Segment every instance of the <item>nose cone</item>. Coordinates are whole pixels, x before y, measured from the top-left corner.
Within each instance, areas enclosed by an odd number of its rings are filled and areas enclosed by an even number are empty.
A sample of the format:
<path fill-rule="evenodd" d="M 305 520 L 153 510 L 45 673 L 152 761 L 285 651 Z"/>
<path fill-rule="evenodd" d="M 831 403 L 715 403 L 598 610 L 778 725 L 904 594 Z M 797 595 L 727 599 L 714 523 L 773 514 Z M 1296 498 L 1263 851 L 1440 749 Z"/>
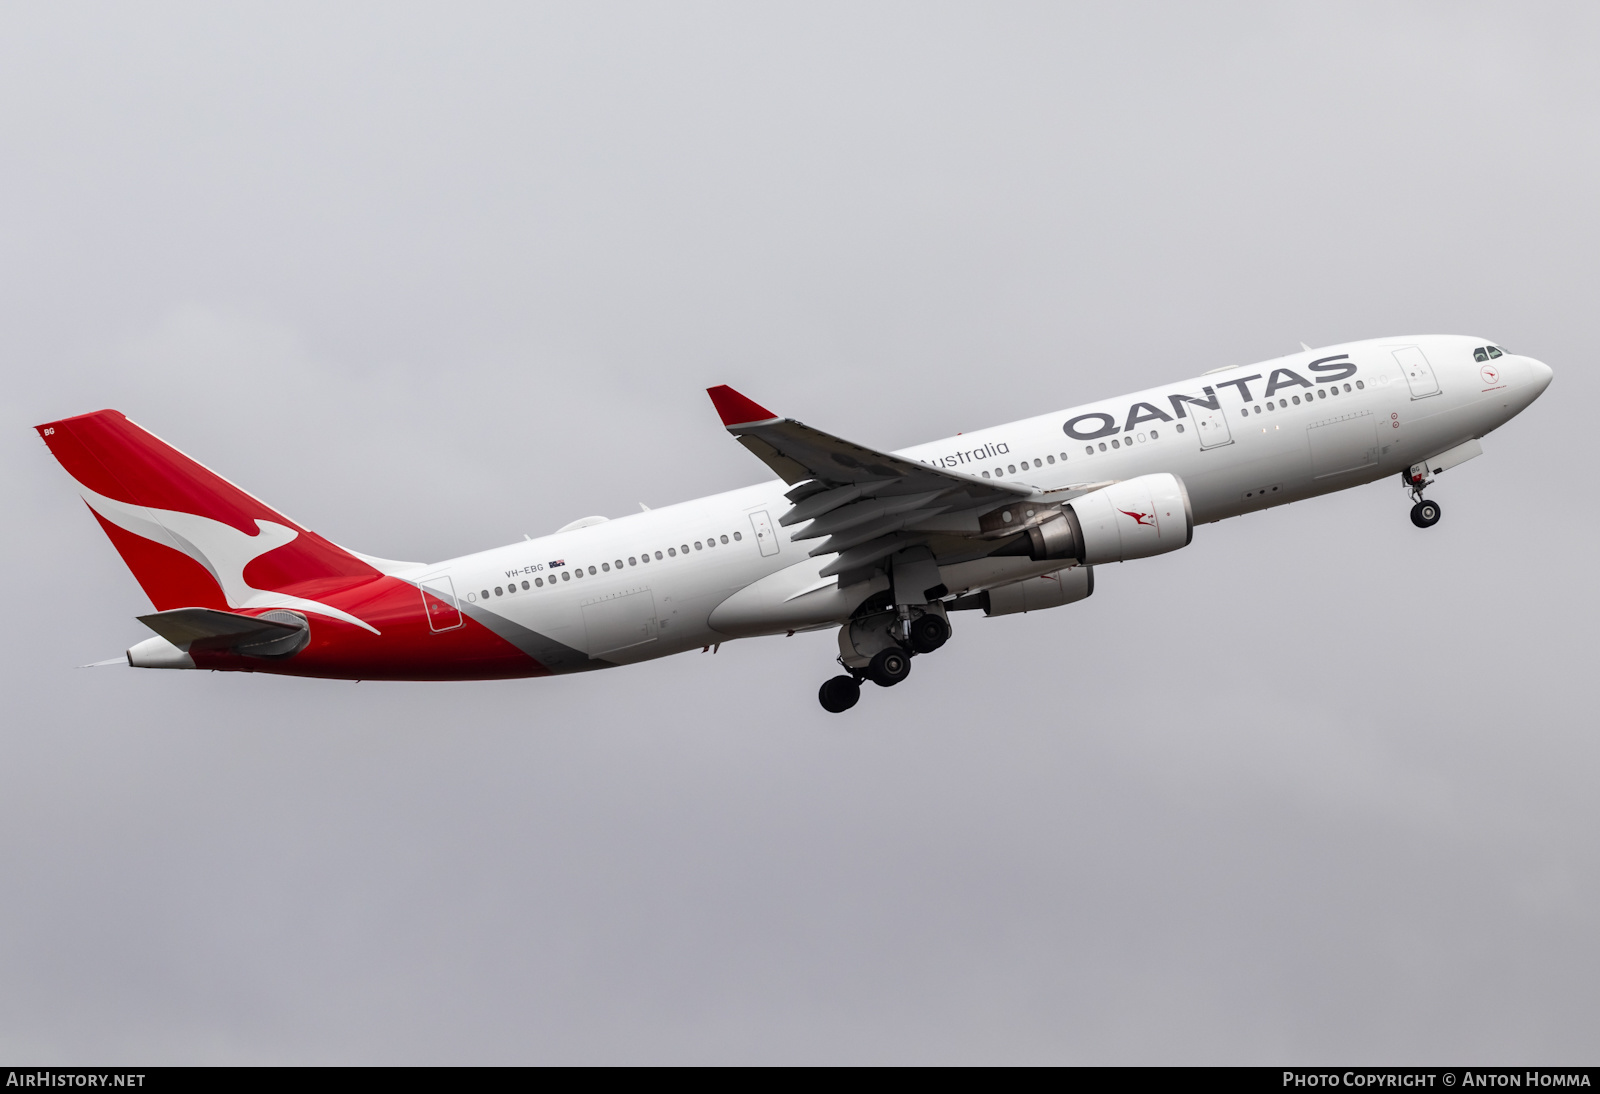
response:
<path fill-rule="evenodd" d="M 1553 378 L 1553 370 L 1547 365 L 1535 359 L 1526 358 L 1531 371 L 1531 384 L 1535 397 L 1544 392 Z"/>

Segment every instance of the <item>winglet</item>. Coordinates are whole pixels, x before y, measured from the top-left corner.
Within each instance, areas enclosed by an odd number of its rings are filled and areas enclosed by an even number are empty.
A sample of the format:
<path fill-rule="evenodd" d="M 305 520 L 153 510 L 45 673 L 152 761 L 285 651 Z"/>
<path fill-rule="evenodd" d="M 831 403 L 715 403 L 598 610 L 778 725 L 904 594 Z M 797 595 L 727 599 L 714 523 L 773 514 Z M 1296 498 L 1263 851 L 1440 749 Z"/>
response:
<path fill-rule="evenodd" d="M 777 419 L 780 417 L 724 384 L 706 389 L 725 426 L 732 427 Z"/>

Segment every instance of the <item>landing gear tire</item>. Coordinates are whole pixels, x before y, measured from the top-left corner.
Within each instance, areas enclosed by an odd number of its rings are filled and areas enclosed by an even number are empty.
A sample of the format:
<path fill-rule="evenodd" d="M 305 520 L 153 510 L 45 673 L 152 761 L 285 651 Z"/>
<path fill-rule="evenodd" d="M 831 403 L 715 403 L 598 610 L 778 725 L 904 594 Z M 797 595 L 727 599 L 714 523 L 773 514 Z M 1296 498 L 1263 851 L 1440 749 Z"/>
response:
<path fill-rule="evenodd" d="M 881 687 L 890 687 L 904 680 L 909 674 L 912 658 L 904 651 L 897 648 L 882 649 L 873 656 L 866 670 L 867 677 Z"/>
<path fill-rule="evenodd" d="M 841 713 L 856 705 L 860 697 L 860 685 L 852 676 L 840 675 L 825 681 L 819 690 L 819 701 L 823 708 L 830 713 Z"/>
<path fill-rule="evenodd" d="M 951 630 L 949 624 L 938 615 L 928 614 L 920 617 L 911 623 L 909 640 L 916 653 L 930 653 L 941 647 L 950 638 Z"/>
<path fill-rule="evenodd" d="M 1429 528 L 1439 522 L 1441 515 L 1441 509 L 1437 502 L 1423 500 L 1417 502 L 1410 511 L 1410 519 L 1417 528 Z"/>

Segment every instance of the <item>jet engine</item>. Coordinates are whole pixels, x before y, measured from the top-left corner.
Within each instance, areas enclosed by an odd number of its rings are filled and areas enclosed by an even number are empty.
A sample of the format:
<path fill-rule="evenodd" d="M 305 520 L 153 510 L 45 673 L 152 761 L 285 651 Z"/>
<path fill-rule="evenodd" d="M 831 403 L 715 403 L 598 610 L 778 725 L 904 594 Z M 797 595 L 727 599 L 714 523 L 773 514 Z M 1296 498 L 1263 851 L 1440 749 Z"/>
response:
<path fill-rule="evenodd" d="M 949 605 L 952 610 L 982 609 L 987 617 L 1036 611 L 1081 601 L 1092 594 L 1094 587 L 1093 569 L 1088 566 L 1076 566 L 1006 584 L 958 599 Z"/>
<path fill-rule="evenodd" d="M 1026 554 L 1035 561 L 1072 560 L 1087 565 L 1124 561 L 1164 553 L 1186 546 L 1192 540 L 1193 518 L 1187 492 L 1180 478 L 1169 473 L 1158 473 L 1126 480 L 1081 496 L 1055 509 L 1042 511 L 1019 502 L 981 518 L 985 526 L 1004 527 L 1021 515 L 1027 518 L 1020 529 L 1026 536 L 996 554 Z"/>

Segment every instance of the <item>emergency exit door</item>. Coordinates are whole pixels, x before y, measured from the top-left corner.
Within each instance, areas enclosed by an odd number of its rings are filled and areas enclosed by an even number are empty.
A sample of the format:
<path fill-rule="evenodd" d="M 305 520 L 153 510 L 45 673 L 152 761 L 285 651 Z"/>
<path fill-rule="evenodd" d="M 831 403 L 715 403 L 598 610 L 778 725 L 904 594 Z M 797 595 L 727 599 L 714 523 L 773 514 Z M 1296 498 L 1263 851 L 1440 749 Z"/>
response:
<path fill-rule="evenodd" d="M 750 519 L 760 552 L 761 556 L 770 556 L 778 554 L 780 549 L 776 533 L 766 510 L 750 513 Z"/>
<path fill-rule="evenodd" d="M 419 584 L 424 608 L 431 630 L 435 632 L 453 629 L 461 626 L 463 621 L 451 578 L 447 574 L 422 580 Z"/>

